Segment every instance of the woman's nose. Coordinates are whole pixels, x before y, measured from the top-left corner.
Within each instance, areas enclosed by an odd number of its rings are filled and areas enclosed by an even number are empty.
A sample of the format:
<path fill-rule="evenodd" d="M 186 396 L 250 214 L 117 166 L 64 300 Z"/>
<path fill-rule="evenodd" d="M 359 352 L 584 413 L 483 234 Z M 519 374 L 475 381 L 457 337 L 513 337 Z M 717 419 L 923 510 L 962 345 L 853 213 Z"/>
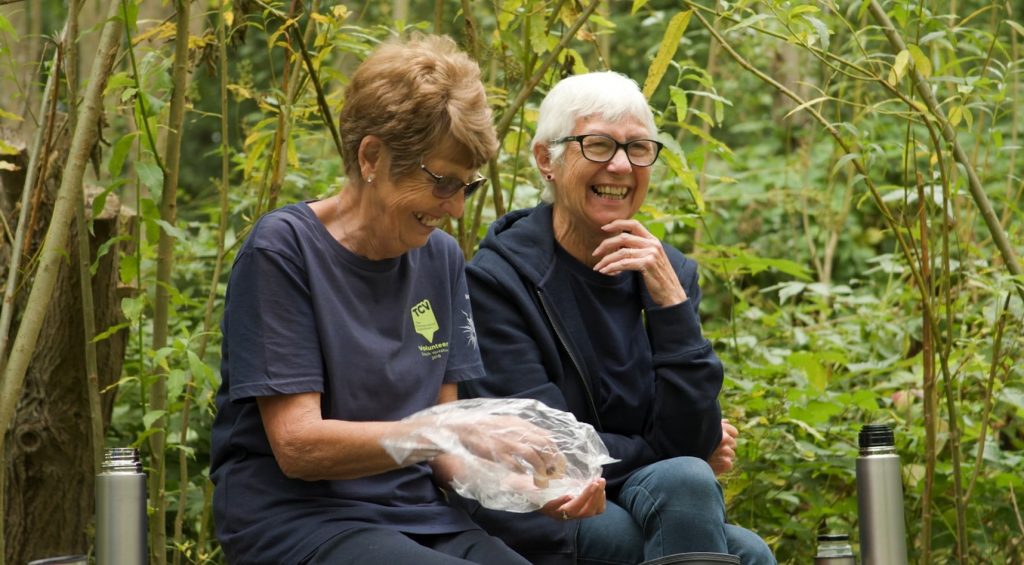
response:
<path fill-rule="evenodd" d="M 616 150 L 611 159 L 607 162 L 606 167 L 610 172 L 621 173 L 626 173 L 630 172 L 633 166 L 629 160 L 625 148 L 620 147 Z"/>
<path fill-rule="evenodd" d="M 442 209 L 450 216 L 454 218 L 460 218 L 464 215 L 465 199 L 465 189 L 460 189 L 452 196 L 443 200 L 442 205 Z"/>

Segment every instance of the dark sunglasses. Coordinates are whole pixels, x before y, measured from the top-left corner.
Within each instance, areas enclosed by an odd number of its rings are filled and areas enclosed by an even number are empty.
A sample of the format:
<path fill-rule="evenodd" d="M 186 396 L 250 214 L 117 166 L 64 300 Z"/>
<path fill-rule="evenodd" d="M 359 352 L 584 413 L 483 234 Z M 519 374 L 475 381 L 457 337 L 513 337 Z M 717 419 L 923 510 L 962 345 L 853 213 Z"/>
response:
<path fill-rule="evenodd" d="M 431 177 L 435 185 L 433 189 L 433 195 L 438 198 L 443 199 L 451 198 L 461 190 L 465 189 L 465 198 L 469 198 L 475 192 L 486 183 L 488 178 L 481 176 L 467 183 L 462 182 L 460 178 L 439 175 L 427 169 L 425 165 L 421 164 L 420 168 Z"/>

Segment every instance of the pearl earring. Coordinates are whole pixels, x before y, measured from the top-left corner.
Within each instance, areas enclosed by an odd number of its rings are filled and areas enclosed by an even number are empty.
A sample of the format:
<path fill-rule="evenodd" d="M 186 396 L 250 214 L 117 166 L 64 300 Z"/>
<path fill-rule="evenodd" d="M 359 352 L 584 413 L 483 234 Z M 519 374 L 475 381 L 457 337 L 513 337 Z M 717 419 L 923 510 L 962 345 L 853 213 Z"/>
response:
<path fill-rule="evenodd" d="M 367 180 L 368 183 L 373 183 L 374 179 L 374 177 L 373 175 L 369 175 L 366 180 Z"/>

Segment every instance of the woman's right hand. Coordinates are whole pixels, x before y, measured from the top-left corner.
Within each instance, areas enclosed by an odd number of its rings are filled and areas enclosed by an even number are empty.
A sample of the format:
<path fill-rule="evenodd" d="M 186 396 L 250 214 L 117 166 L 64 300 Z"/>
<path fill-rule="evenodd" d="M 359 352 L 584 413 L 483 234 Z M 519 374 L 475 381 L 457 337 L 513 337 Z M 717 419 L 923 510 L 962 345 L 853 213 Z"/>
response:
<path fill-rule="evenodd" d="M 597 478 L 586 485 L 579 495 L 575 496 L 566 495 L 552 500 L 545 504 L 539 511 L 552 519 L 563 520 L 581 519 L 595 516 L 604 512 L 606 505 L 605 487 L 606 483 L 605 478 Z"/>

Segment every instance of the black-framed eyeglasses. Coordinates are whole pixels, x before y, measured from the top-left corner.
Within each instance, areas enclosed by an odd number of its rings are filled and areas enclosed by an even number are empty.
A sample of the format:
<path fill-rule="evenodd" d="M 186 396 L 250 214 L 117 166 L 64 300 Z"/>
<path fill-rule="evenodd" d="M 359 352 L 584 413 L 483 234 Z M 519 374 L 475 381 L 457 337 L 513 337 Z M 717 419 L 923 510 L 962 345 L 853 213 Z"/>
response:
<path fill-rule="evenodd" d="M 648 139 L 638 139 L 621 142 L 605 134 L 585 134 L 583 135 L 569 136 L 554 140 L 553 143 L 563 143 L 575 141 L 579 143 L 583 157 L 593 162 L 604 163 L 610 161 L 619 149 L 623 149 L 630 163 L 638 167 L 648 167 L 655 162 L 663 146 L 661 142 Z"/>
<path fill-rule="evenodd" d="M 435 185 L 433 189 L 434 196 L 441 199 L 449 199 L 461 190 L 465 189 L 465 198 L 468 198 L 481 187 L 486 183 L 488 178 L 481 176 L 467 183 L 456 177 L 446 176 L 439 175 L 429 170 L 425 165 L 421 164 L 420 168 L 431 177 Z"/>

